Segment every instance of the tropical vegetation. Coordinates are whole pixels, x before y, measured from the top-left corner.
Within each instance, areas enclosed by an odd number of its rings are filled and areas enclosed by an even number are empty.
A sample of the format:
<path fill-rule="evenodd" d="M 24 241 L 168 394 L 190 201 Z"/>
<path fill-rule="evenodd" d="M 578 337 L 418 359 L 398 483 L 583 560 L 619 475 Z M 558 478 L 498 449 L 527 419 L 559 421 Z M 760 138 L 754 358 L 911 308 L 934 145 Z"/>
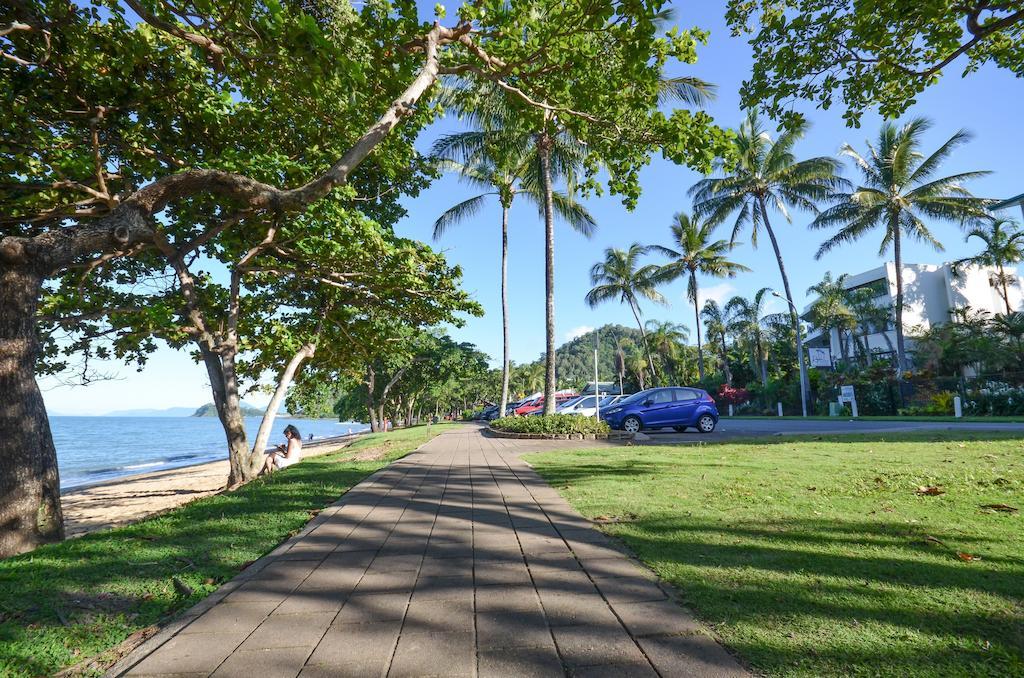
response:
<path fill-rule="evenodd" d="M 556 414 L 550 415 L 500 418 L 491 422 L 491 427 L 501 431 L 516 433 L 559 434 L 607 434 L 610 430 L 607 423 L 591 417 L 583 417 L 574 415 Z"/>

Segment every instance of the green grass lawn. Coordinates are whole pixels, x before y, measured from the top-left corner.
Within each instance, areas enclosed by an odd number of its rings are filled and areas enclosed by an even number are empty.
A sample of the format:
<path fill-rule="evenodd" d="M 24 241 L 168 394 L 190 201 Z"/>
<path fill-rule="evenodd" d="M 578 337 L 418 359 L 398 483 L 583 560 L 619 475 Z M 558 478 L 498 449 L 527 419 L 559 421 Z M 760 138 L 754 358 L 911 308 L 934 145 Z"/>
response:
<path fill-rule="evenodd" d="M 203 599 L 250 562 L 266 554 L 367 475 L 418 447 L 449 425 L 431 425 L 366 436 L 339 453 L 309 458 L 297 465 L 251 483 L 234 492 L 213 496 L 127 527 L 95 533 L 0 562 L 0 676 L 46 676 L 97 655 L 104 655 L 84 672 L 98 674 L 104 663 L 117 658 L 112 650 L 132 634 L 172 616 Z M 351 459 L 372 449 L 382 452 L 381 458 L 356 461 Z M 181 595 L 174 586 L 173 577 L 192 589 L 192 595 Z"/>
<path fill-rule="evenodd" d="M 755 670 L 774 676 L 888 675 L 895 676 L 1024 676 L 1024 516 L 980 507 L 1001 503 L 1024 510 L 1024 438 L 1010 434 L 944 433 L 791 438 L 693 446 L 640 446 L 532 454 L 526 459 L 585 516 L 605 522 L 604 530 L 624 540 L 642 559 L 677 588 L 686 604 Z M 945 491 L 935 497 L 919 493 L 919 488 L 935 486 Z"/>

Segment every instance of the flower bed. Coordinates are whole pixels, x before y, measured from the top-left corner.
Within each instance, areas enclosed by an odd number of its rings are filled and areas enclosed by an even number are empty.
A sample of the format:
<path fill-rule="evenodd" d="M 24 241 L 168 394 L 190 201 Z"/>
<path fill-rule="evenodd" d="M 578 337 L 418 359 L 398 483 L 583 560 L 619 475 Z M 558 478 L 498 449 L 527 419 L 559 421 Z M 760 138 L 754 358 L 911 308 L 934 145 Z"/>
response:
<path fill-rule="evenodd" d="M 498 419 L 491 422 L 492 431 L 519 434 L 590 436 L 607 436 L 610 432 L 610 428 L 607 423 L 597 420 L 593 417 L 586 417 L 575 415 L 556 415 L 542 416 L 508 417 Z"/>

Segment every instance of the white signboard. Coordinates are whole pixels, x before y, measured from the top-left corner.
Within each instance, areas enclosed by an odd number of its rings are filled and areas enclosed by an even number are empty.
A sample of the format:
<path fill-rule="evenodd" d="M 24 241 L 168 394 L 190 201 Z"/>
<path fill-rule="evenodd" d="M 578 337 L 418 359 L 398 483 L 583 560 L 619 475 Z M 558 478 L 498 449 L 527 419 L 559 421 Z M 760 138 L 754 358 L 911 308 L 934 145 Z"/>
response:
<path fill-rule="evenodd" d="M 851 402 L 855 400 L 855 393 L 854 386 L 850 385 L 844 385 L 840 387 L 840 395 L 839 400 L 843 402 Z"/>
<path fill-rule="evenodd" d="M 810 364 L 813 367 L 821 367 L 832 368 L 832 362 L 831 353 L 829 348 L 808 348 Z"/>

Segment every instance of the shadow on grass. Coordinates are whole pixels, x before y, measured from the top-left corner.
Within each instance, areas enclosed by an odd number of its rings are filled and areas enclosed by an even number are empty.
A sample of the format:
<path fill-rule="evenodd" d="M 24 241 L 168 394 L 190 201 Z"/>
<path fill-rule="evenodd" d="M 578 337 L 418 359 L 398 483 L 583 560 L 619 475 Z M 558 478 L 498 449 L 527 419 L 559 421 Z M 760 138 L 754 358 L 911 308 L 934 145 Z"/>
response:
<path fill-rule="evenodd" d="M 698 478 L 708 465 L 678 447 L 659 457 L 652 448 L 643 447 L 608 455 L 543 456 L 534 466 L 555 488 L 567 488 L 595 511 L 640 517 L 605 527 L 673 584 L 698 615 L 721 631 L 727 643 L 756 667 L 771 674 L 830 675 L 1024 675 L 1024 554 L 1013 549 L 1021 540 L 1011 528 L 1019 520 L 1014 516 L 980 516 L 944 530 L 945 518 L 913 523 L 896 513 L 880 513 L 875 518 L 813 517 L 811 504 L 743 505 L 741 519 L 714 493 L 725 488 L 708 485 L 703 503 L 687 483 L 695 479 L 689 474 L 674 484 L 667 474 L 693 468 Z M 749 483 L 776 477 L 774 463 L 761 463 L 751 475 L 747 455 L 728 460 L 729 482 Z M 645 499 L 622 493 L 641 478 L 666 480 L 645 486 L 644 492 L 663 493 L 644 515 Z M 955 549 L 982 554 L 981 561 L 962 562 Z M 984 520 L 998 520 L 999 530 L 986 530 Z M 832 499 L 825 498 L 821 510 L 828 511 Z M 982 435 L 979 439 L 1002 440 L 1006 437 Z M 676 490 L 687 498 L 671 499 Z"/>
<path fill-rule="evenodd" d="M 380 461 L 354 462 L 345 460 L 346 453 L 317 457 L 232 492 L 205 498 L 160 516 L 127 526 L 39 548 L 31 553 L 0 561 L 0 675 L 48 675 L 78 660 L 110 648 L 135 631 L 168 618 L 198 602 L 253 561 L 266 554 L 358 482 L 409 450 L 396 450 Z M 193 591 L 185 596 L 174 586 L 174 577 Z"/>

